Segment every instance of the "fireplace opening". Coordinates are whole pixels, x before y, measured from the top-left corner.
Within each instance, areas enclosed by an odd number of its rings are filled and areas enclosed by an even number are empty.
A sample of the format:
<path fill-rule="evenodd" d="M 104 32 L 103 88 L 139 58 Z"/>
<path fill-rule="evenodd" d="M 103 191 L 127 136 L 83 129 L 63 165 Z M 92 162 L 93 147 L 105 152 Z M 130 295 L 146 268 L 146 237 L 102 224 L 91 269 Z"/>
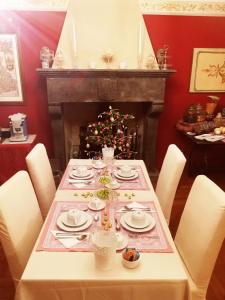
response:
<path fill-rule="evenodd" d="M 118 109 L 121 114 L 126 114 L 133 115 L 135 119 L 130 119 L 125 123 L 124 134 L 130 137 L 129 144 L 130 153 L 119 153 L 122 151 L 114 151 L 118 159 L 139 159 L 143 158 L 144 128 L 146 113 L 149 107 L 149 103 L 121 103 L 117 102 L 111 103 L 99 103 L 89 102 L 87 103 L 64 103 L 63 112 L 65 143 L 65 152 L 67 161 L 71 158 L 91 158 L 94 156 L 98 156 L 101 152 L 101 146 L 95 144 L 91 149 L 87 149 L 87 128 L 88 124 L 98 122 L 98 115 L 109 110 L 109 105 L 114 109 Z M 112 130 L 119 130 L 116 126 Z"/>

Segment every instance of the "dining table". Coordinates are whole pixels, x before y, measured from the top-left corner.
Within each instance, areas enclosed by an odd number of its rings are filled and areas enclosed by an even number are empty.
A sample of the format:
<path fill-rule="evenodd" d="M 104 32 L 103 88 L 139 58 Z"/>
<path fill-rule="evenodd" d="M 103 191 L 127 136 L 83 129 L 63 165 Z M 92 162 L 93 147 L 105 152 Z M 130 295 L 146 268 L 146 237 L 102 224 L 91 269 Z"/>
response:
<path fill-rule="evenodd" d="M 98 181 L 104 169 L 100 168 L 92 159 L 70 159 L 56 192 L 55 197 L 16 290 L 15 300 L 73 300 L 184 300 L 188 300 L 188 278 L 181 259 L 175 245 L 143 160 L 115 160 L 110 170 L 111 176 L 120 185 L 114 190 L 114 195 L 110 201 L 105 200 L 111 224 L 110 231 L 126 235 L 126 243 L 117 250 L 113 266 L 107 270 L 100 269 L 96 264 L 91 235 L 103 226 L 102 219 L 104 210 L 91 209 L 89 204 L 97 194 L 100 187 Z M 81 226 L 80 230 L 85 239 L 69 238 L 62 239 L 55 234 L 67 232 L 60 218 L 71 209 L 79 209 L 90 215 L 90 224 Z M 123 219 L 127 208 L 133 211 L 145 211 L 154 221 L 154 226 L 146 230 L 133 230 L 127 226 Z M 124 266 L 122 262 L 123 251 L 126 247 L 139 250 L 140 256 L 140 262 L 136 268 L 131 269 Z M 71 175 L 74 171 L 83 166 L 90 171 L 90 175 L 80 181 Z M 133 177 L 124 179 L 118 171 L 123 165 L 131 167 Z M 120 228 L 116 227 L 119 222 Z M 69 232 L 74 233 L 70 228 Z"/>

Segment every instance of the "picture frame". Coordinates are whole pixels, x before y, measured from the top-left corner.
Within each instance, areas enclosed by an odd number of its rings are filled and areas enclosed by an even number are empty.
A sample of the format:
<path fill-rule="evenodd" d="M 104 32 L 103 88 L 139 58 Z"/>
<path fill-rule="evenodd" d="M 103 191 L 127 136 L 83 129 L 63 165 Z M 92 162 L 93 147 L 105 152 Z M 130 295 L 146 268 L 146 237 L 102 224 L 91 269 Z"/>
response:
<path fill-rule="evenodd" d="M 225 92 L 225 48 L 193 48 L 193 56 L 192 69 L 191 74 L 190 87 L 189 91 L 193 93 L 210 92 Z"/>
<path fill-rule="evenodd" d="M 21 75 L 20 68 L 18 48 L 17 38 L 16 34 L 0 34 L 0 104 L 23 104 L 24 100 L 23 98 L 22 87 Z"/>

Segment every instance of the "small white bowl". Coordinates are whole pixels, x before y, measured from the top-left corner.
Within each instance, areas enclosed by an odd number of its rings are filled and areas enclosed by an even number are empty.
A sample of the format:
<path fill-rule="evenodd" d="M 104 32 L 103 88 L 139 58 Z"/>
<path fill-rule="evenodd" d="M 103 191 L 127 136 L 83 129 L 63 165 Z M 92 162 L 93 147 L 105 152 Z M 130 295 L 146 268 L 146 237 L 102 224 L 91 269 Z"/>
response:
<path fill-rule="evenodd" d="M 140 256 L 138 259 L 134 261 L 130 261 L 126 260 L 123 258 L 122 257 L 122 262 L 124 266 L 125 267 L 130 269 L 134 269 L 135 268 L 139 265 L 140 261 Z"/>

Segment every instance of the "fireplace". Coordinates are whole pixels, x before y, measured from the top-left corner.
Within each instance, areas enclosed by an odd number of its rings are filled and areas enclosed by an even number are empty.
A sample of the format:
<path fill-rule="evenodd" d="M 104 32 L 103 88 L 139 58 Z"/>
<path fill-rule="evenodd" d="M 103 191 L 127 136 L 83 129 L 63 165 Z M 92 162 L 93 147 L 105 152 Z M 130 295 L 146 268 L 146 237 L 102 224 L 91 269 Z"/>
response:
<path fill-rule="evenodd" d="M 157 172 L 156 163 L 156 144 L 158 121 L 164 105 L 164 96 L 166 80 L 175 70 L 110 70 L 94 69 L 96 70 L 64 69 L 37 69 L 37 72 L 47 80 L 47 88 L 48 104 L 53 136 L 54 155 L 60 169 L 63 170 L 68 161 L 72 143 L 79 146 L 79 128 L 94 120 L 92 118 L 105 110 L 106 106 L 111 105 L 116 108 L 118 107 L 126 113 L 133 113 L 138 121 L 139 127 L 140 144 L 139 149 L 139 158 L 145 161 L 148 171 L 153 174 Z"/>

